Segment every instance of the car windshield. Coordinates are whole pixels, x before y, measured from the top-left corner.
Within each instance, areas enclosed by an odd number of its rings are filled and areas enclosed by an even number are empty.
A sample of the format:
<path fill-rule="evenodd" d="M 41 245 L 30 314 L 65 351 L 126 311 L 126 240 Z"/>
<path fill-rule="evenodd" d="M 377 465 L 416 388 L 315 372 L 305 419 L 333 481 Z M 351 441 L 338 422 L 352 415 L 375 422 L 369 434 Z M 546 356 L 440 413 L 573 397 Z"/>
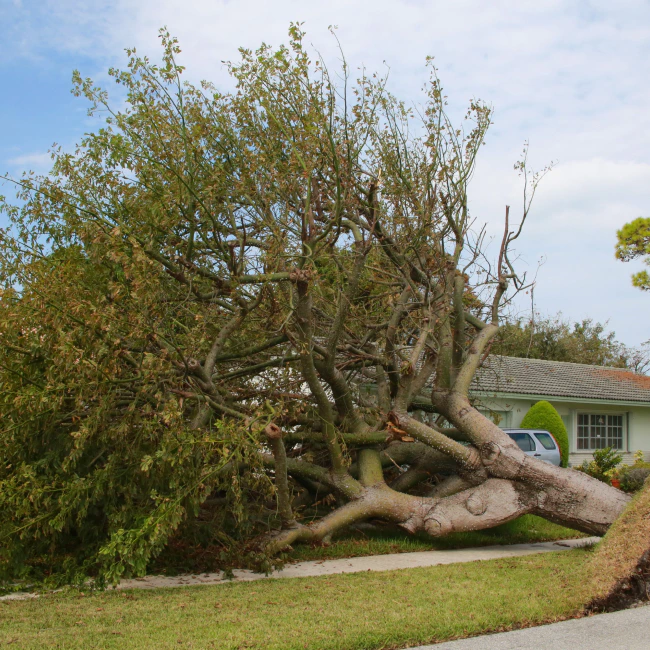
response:
<path fill-rule="evenodd" d="M 551 435 L 547 433 L 535 433 L 535 436 L 543 446 L 547 450 L 552 450 L 556 449 L 555 443 Z"/>
<path fill-rule="evenodd" d="M 535 451 L 536 447 L 534 442 L 530 435 L 526 433 L 507 433 L 516 443 L 522 451 Z"/>

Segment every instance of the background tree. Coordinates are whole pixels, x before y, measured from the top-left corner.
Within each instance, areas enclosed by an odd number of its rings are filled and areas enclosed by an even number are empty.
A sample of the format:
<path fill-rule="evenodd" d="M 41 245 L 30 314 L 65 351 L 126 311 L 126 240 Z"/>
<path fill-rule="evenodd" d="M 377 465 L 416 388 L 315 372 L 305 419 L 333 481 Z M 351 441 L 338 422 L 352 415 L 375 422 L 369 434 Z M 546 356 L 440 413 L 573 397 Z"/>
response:
<path fill-rule="evenodd" d="M 639 258 L 643 259 L 644 263 L 650 266 L 650 218 L 639 217 L 631 222 L 624 225 L 617 233 L 616 257 L 625 262 Z M 650 276 L 645 269 L 632 275 L 632 281 L 633 285 L 643 290 L 650 290 Z"/>
<path fill-rule="evenodd" d="M 163 62 L 158 66 L 130 51 L 128 71 L 110 71 L 128 95 L 124 111 L 112 111 L 106 92 L 75 74 L 75 90 L 108 116 L 103 128 L 87 136 L 73 154 L 57 151 L 51 175 L 20 179 L 22 207 L 4 206 L 13 224 L 3 235 L 0 316 L 0 410 L 0 537 L 6 578 L 34 568 L 42 555 L 68 557 L 67 572 L 94 573 L 113 582 L 126 573 L 140 573 L 182 523 L 191 521 L 209 500 L 215 504 L 214 536 L 229 549 L 263 549 L 268 556 L 295 542 L 317 542 L 360 520 L 379 519 L 433 535 L 486 528 L 530 512 L 587 532 L 603 533 L 626 505 L 628 496 L 579 472 L 558 468 L 526 456 L 502 431 L 472 407 L 467 394 L 472 378 L 500 329 L 500 311 L 525 284 L 509 258 L 509 247 L 521 234 L 539 178 L 518 163 L 525 187 L 523 214 L 513 226 L 508 209 L 498 258 L 485 261 L 482 232 L 472 231 L 466 191 L 492 114 L 486 105 L 473 101 L 460 129 L 445 114 L 445 99 L 433 69 L 424 107 L 416 113 L 386 91 L 384 79 L 363 75 L 352 85 L 346 63 L 336 84 L 319 58 L 311 61 L 298 26 L 291 27 L 289 47 L 242 50 L 240 62 L 228 66 L 237 88 L 229 93 L 182 83 L 176 41 L 163 32 Z M 414 407 L 437 414 L 438 422 L 422 423 L 410 415 Z"/>
<path fill-rule="evenodd" d="M 639 373 L 645 372 L 650 365 L 650 355 L 646 343 L 636 348 L 626 346 L 617 340 L 614 332 L 607 330 L 606 325 L 587 319 L 573 323 L 559 315 L 553 316 L 542 316 L 536 313 L 534 318 L 517 320 L 504 323 L 492 346 L 492 353 L 511 356 L 626 368 Z"/>

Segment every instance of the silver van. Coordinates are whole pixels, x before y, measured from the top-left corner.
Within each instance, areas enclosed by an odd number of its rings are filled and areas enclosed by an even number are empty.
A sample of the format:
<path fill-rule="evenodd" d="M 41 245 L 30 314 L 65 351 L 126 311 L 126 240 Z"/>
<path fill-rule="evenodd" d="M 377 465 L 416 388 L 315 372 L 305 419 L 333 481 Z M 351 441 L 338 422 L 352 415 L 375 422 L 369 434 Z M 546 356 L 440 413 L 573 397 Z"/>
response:
<path fill-rule="evenodd" d="M 557 442 L 550 432 L 543 430 L 522 429 L 508 428 L 503 430 L 518 446 L 523 451 L 528 455 L 550 463 L 557 466 L 561 465 L 561 456 L 559 446 Z"/>

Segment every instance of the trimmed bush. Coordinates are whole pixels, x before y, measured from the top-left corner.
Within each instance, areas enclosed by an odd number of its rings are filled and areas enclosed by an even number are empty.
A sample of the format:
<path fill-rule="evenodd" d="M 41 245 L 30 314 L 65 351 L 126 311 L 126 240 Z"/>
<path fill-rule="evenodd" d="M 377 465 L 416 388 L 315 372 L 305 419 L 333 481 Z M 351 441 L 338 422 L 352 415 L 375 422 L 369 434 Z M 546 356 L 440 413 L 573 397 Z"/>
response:
<path fill-rule="evenodd" d="M 568 464 L 569 448 L 568 434 L 564 424 L 557 410 L 547 401 L 541 401 L 533 405 L 523 419 L 521 423 L 520 427 L 526 429 L 542 429 L 550 432 L 556 440 L 560 448 L 561 456 L 561 466 L 566 468 Z"/>

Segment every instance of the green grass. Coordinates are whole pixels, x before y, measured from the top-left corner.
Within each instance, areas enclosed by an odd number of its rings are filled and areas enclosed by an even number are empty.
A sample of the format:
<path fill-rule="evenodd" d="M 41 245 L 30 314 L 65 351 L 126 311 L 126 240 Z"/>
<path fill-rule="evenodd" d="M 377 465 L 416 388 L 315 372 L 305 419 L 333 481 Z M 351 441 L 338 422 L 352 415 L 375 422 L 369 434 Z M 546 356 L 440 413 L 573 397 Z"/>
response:
<path fill-rule="evenodd" d="M 274 650 L 368 650 L 420 644 L 563 619 L 579 613 L 586 599 L 582 571 L 591 552 L 584 549 L 515 558 L 377 573 L 347 574 L 305 579 L 289 579 L 186 588 L 101 593 L 96 595 L 56 594 L 29 601 L 0 601 L 0 639 L 11 648 L 30 649 L 171 649 L 184 648 L 228 650 L 247 648 Z"/>
<path fill-rule="evenodd" d="M 286 557 L 288 561 L 299 561 L 329 559 L 382 554 L 454 549 L 506 544 L 531 543 L 585 537 L 583 533 L 554 524 L 534 515 L 525 515 L 513 521 L 487 530 L 451 534 L 441 538 L 432 538 L 423 534 L 414 536 L 406 533 L 394 532 L 389 533 L 365 532 L 349 533 L 335 539 L 330 545 L 297 545 Z"/>

